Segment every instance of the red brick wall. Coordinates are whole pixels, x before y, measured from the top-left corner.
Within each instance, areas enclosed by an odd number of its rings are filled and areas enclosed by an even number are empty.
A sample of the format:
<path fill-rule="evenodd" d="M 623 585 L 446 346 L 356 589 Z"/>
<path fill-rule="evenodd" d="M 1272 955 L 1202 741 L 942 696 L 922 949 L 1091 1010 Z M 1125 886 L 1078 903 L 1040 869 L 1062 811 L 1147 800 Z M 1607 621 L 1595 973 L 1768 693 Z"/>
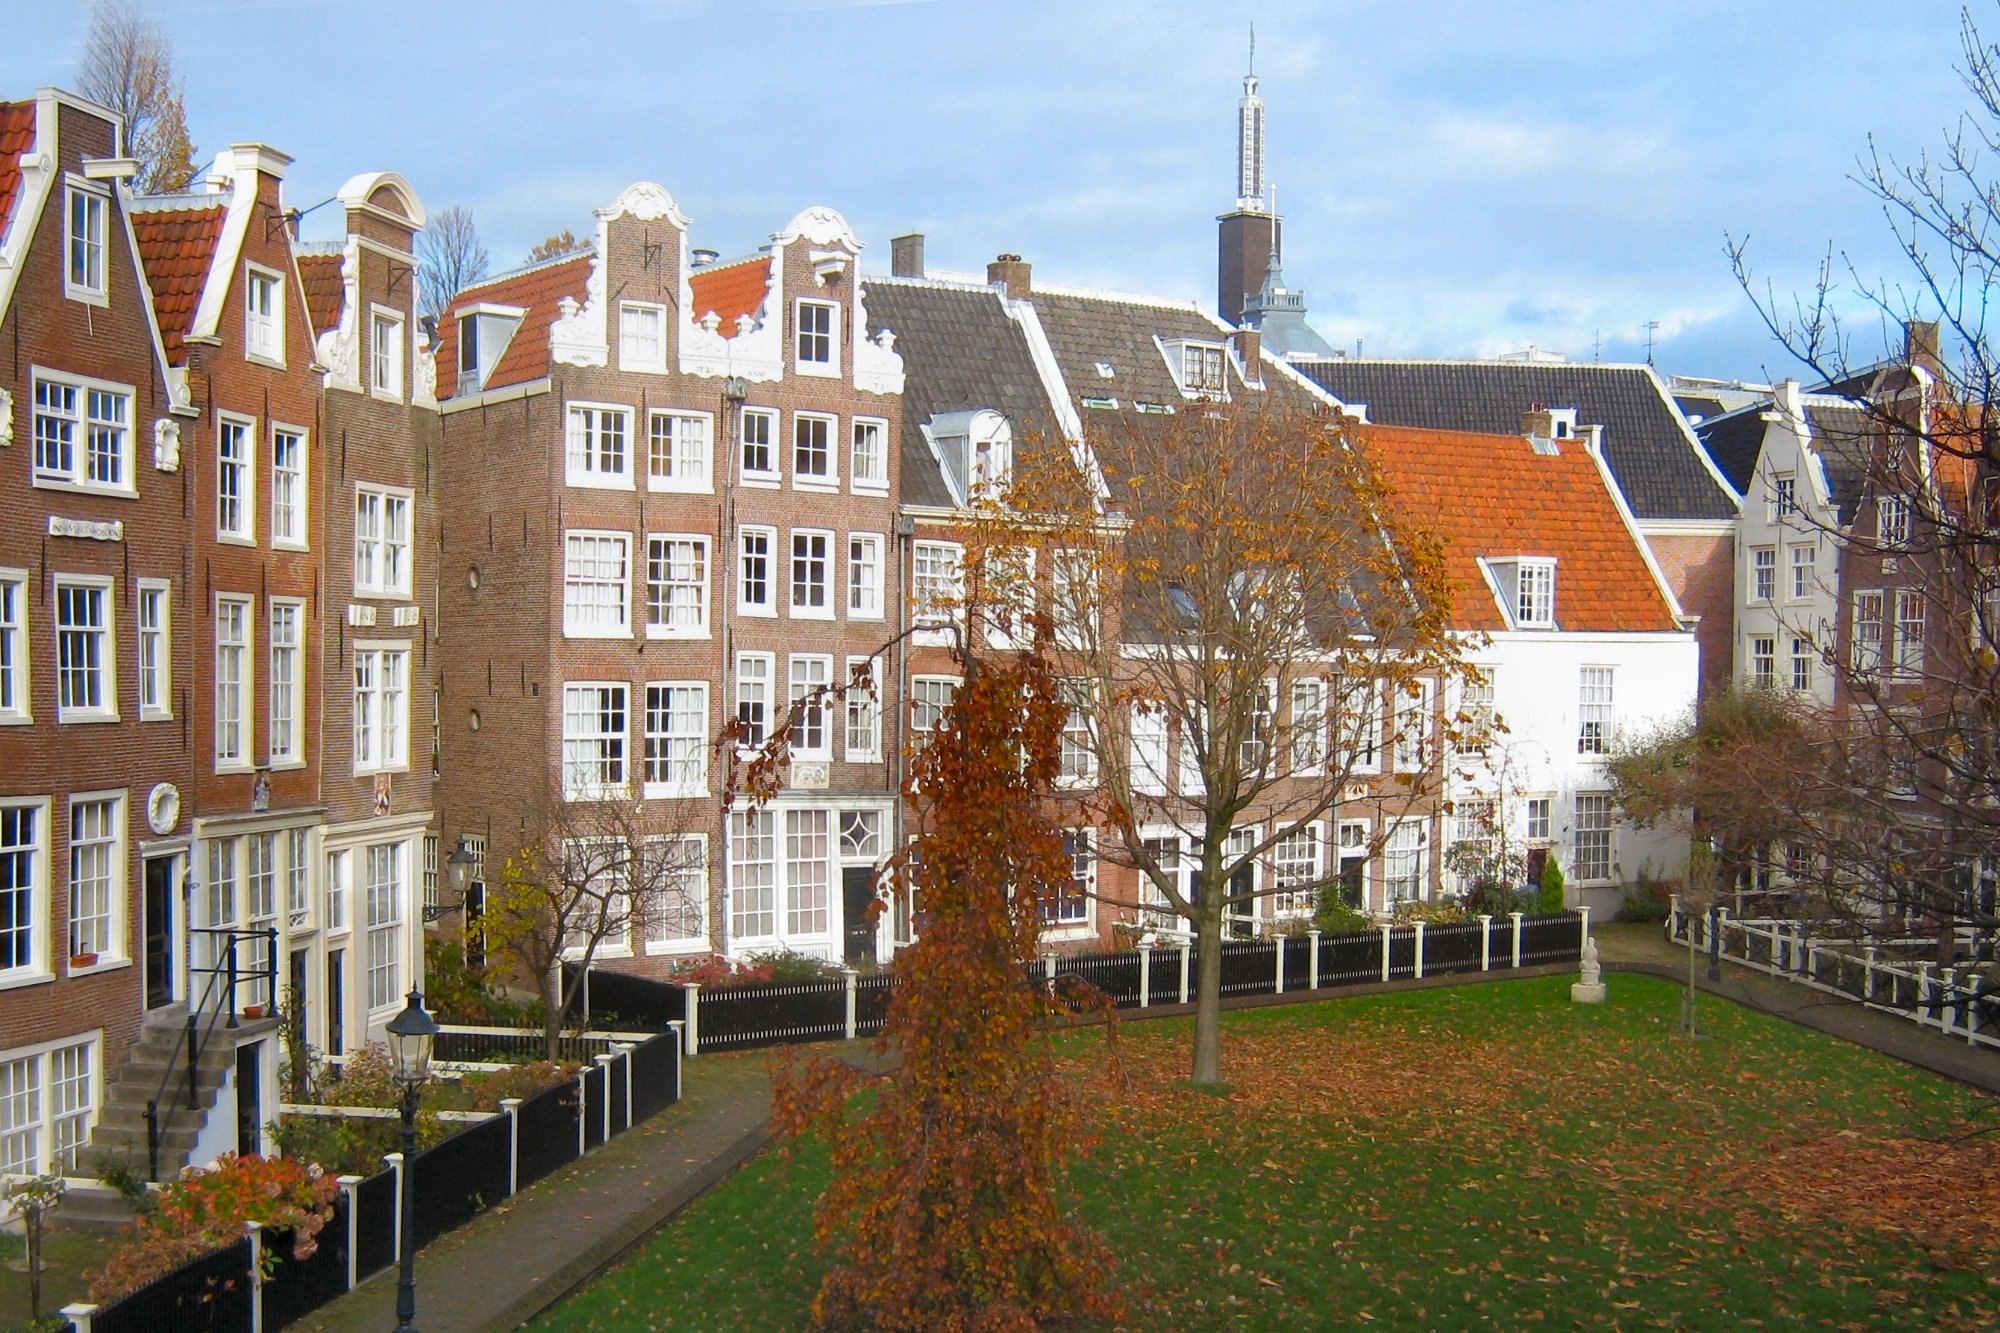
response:
<path fill-rule="evenodd" d="M 1647 542 L 1684 614 L 1701 617 L 1696 633 L 1700 659 L 1700 695 L 1705 696 L 1728 683 L 1732 668 L 1734 589 L 1734 538 L 1728 533 L 1705 535 L 1648 535 Z"/>

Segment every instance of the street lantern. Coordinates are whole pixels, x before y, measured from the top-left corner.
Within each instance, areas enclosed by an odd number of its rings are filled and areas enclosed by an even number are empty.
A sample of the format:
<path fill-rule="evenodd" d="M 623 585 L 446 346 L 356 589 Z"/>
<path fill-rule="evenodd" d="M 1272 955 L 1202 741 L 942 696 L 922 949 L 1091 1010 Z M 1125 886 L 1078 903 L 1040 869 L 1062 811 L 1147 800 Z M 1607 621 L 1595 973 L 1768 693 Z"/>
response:
<path fill-rule="evenodd" d="M 424 1008 L 422 994 L 414 988 L 408 993 L 405 1008 L 387 1023 L 386 1030 L 396 1081 L 409 1089 L 420 1085 L 428 1078 L 433 1042 L 440 1028 Z"/>
<path fill-rule="evenodd" d="M 414 1166 L 417 1139 L 415 1116 L 423 1085 L 428 1076 L 434 1040 L 441 1028 L 424 1008 L 422 994 L 414 987 L 408 994 L 405 1007 L 385 1027 L 396 1082 L 401 1085 L 401 1195 L 402 1211 L 400 1267 L 397 1300 L 397 1333 L 414 1333 L 415 1295 L 414 1268 L 415 1245 Z"/>
<path fill-rule="evenodd" d="M 445 859 L 453 886 L 462 899 L 468 885 L 472 871 L 478 859 L 471 850 L 468 839 L 462 836 L 458 841 L 456 850 Z"/>

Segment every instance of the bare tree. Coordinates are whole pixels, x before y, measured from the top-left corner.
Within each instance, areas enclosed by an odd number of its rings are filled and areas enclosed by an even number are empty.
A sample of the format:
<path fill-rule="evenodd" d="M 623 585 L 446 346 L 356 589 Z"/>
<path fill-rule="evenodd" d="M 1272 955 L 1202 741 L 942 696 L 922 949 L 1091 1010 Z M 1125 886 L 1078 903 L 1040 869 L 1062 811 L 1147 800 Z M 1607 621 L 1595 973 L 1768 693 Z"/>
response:
<path fill-rule="evenodd" d="M 117 112 L 124 119 L 126 151 L 141 164 L 134 186 L 143 193 L 174 192 L 185 188 L 194 176 L 194 146 L 188 133 L 182 81 L 176 69 L 171 39 L 142 11 L 138 0 L 93 0 L 79 70 L 80 89 L 86 96 Z"/>
<path fill-rule="evenodd" d="M 453 205 L 430 217 L 417 238 L 420 315 L 432 321 L 442 316 L 459 293 L 483 279 L 488 272 L 488 253 L 480 240 L 471 210 L 461 205 Z"/>

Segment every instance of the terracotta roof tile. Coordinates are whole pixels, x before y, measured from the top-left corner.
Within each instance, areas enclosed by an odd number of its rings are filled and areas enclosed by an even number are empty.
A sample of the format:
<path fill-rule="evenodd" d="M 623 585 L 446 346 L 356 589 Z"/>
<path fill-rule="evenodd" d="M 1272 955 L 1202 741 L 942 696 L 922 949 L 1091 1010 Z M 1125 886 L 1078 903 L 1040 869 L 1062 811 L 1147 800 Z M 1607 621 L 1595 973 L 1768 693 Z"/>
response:
<path fill-rule="evenodd" d="M 11 217 L 14 201 L 20 185 L 19 159 L 34 145 L 36 104 L 31 101 L 0 103 L 0 237 L 4 237 Z"/>
<path fill-rule="evenodd" d="M 484 387 L 489 390 L 532 381 L 549 374 L 549 329 L 560 316 L 559 302 L 566 295 L 581 303 L 586 299 L 592 252 L 586 251 L 490 280 L 459 293 L 439 325 L 437 355 L 440 389 L 456 381 L 459 308 L 484 303 L 524 308 L 527 314 L 487 379 Z"/>
<path fill-rule="evenodd" d="M 1560 630 L 1588 632 L 1665 632 L 1679 629 L 1671 607 L 1619 511 L 1602 473 L 1579 440 L 1555 441 L 1556 455 L 1538 454 L 1525 436 L 1369 425 L 1357 437 L 1391 490 L 1391 502 L 1408 522 L 1427 525 L 1447 543 L 1447 572 L 1458 588 L 1454 628 L 1495 632 L 1507 626 L 1478 566 L 1478 557 L 1552 556 L 1557 560 L 1556 617 Z"/>
<path fill-rule="evenodd" d="M 739 315 L 754 315 L 763 308 L 770 278 L 771 262 L 770 256 L 757 256 L 750 259 L 704 268 L 690 274 L 693 316 L 697 324 L 711 309 L 720 317 L 718 331 L 725 339 L 737 336 Z"/>
<path fill-rule="evenodd" d="M 337 325 L 340 319 L 344 297 L 344 285 L 342 271 L 343 257 L 338 254 L 299 254 L 296 258 L 303 295 L 315 335 L 323 334 Z"/>
<path fill-rule="evenodd" d="M 225 213 L 223 204 L 134 207 L 130 217 L 151 292 L 168 362 L 178 365 L 185 361 L 183 340 L 202 294 Z"/>

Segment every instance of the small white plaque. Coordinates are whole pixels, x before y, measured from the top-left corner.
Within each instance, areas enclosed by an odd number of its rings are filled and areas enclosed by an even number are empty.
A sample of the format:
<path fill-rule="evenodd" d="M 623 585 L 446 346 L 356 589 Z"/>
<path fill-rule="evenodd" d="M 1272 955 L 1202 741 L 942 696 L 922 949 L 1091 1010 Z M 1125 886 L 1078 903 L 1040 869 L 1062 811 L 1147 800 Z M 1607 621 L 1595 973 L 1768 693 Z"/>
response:
<path fill-rule="evenodd" d="M 72 519 L 56 515 L 49 515 L 47 530 L 49 536 L 79 538 L 99 541 L 122 542 L 124 535 L 123 521 L 96 521 Z"/>
<path fill-rule="evenodd" d="M 830 787 L 830 765 L 822 761 L 794 761 L 791 766 L 790 786 L 795 789 L 818 790 Z"/>

